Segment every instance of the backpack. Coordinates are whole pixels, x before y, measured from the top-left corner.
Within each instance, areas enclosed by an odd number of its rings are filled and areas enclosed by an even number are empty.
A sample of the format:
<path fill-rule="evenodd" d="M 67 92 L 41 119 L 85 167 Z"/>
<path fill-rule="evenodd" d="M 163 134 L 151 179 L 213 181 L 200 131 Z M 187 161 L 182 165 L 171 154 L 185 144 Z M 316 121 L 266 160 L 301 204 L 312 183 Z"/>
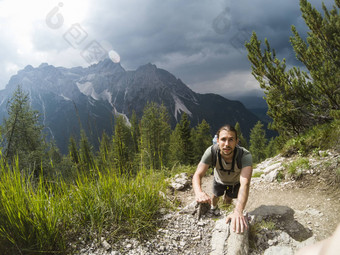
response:
<path fill-rule="evenodd" d="M 235 160 L 236 160 L 237 167 L 240 169 L 242 169 L 242 157 L 244 152 L 242 148 L 241 147 L 237 145 L 235 148 L 235 152 L 234 153 L 232 162 L 232 166 L 231 170 L 224 170 L 227 171 L 229 176 L 231 172 L 234 172 Z M 217 160 L 219 160 L 219 165 L 222 166 L 221 157 L 219 148 L 218 144 L 213 144 L 215 145 L 211 146 L 212 162 L 211 167 L 212 165 L 212 175 L 213 175 Z M 237 154 L 237 158 L 236 156 Z"/>

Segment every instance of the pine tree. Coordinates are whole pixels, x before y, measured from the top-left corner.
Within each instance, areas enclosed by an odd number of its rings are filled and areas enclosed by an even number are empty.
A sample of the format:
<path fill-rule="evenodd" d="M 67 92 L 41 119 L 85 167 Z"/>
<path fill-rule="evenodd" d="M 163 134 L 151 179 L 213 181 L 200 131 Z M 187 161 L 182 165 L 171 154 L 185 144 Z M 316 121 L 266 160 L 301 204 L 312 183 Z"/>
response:
<path fill-rule="evenodd" d="M 258 121 L 251 131 L 250 136 L 250 152 L 252 153 L 253 161 L 256 163 L 260 162 L 266 158 L 266 147 L 267 141 L 265 131 L 263 128 L 263 124 L 259 121 Z"/>
<path fill-rule="evenodd" d="M 235 126 L 235 128 L 237 132 L 237 138 L 238 136 L 240 146 L 244 147 L 244 148 L 248 149 L 248 144 L 246 139 L 243 135 L 241 131 L 240 125 L 238 121 Z"/>
<path fill-rule="evenodd" d="M 140 134 L 140 130 L 138 120 L 135 111 L 133 111 L 131 118 L 131 132 L 134 148 L 134 152 L 137 153 L 139 152 L 139 148 Z"/>
<path fill-rule="evenodd" d="M 297 57 L 305 66 L 309 72 L 302 71 L 296 67 L 286 70 L 286 65 L 285 58 L 281 61 L 277 59 L 275 51 L 270 48 L 269 42 L 265 39 L 266 48 L 262 54 L 261 43 L 257 38 L 256 33 L 253 33 L 250 42 L 246 44 L 249 59 L 252 64 L 252 72 L 255 78 L 259 81 L 260 85 L 265 91 L 267 104 L 269 108 L 268 115 L 274 120 L 270 127 L 276 130 L 282 135 L 288 137 L 302 133 L 314 125 L 331 121 L 334 117 L 339 115 L 340 107 L 340 95 L 339 90 L 340 86 L 339 82 L 340 78 L 340 33 L 340 18 L 339 14 L 340 0 L 335 0 L 336 6 L 330 11 L 323 5 L 324 14 L 323 16 L 305 0 L 300 0 L 300 4 L 302 15 L 307 25 L 310 30 L 306 41 L 303 40 L 293 25 L 292 28 L 293 35 L 290 40 Z"/>
<path fill-rule="evenodd" d="M 155 103 L 152 102 L 147 104 L 143 112 L 143 116 L 141 120 L 141 155 L 143 159 L 143 163 L 146 167 L 150 167 L 153 169 L 159 169 L 166 165 L 168 159 L 169 141 L 171 129 L 170 129 L 168 113 L 164 105 L 159 106 Z"/>
<path fill-rule="evenodd" d="M 94 166 L 94 158 L 92 150 L 92 146 L 88 140 L 88 139 L 84 130 L 81 130 L 81 136 L 79 146 L 80 146 L 79 151 L 80 161 L 84 167 L 85 165 L 87 169 L 85 170 L 88 170 Z"/>
<path fill-rule="evenodd" d="M 191 133 L 190 122 L 188 118 L 188 115 L 184 112 L 181 117 L 181 120 L 179 124 L 180 138 L 179 144 L 180 143 L 182 147 L 182 155 L 181 159 L 183 164 L 192 164 L 193 162 L 193 146 L 191 140 Z"/>
<path fill-rule="evenodd" d="M 42 134 L 43 127 L 39 122 L 39 113 L 31 108 L 29 100 L 28 93 L 25 93 L 19 85 L 12 96 L 12 97 L 8 102 L 8 118 L 4 120 L 3 125 L 1 128 L 1 132 L 3 135 L 3 151 L 4 159 L 11 163 L 14 159 L 18 155 L 20 168 L 27 168 L 30 172 L 33 171 L 40 170 L 41 161 L 48 159 L 46 152 L 47 147 L 44 141 L 43 132 Z"/>
<path fill-rule="evenodd" d="M 176 163 L 182 164 L 184 160 L 183 157 L 183 148 L 181 140 L 180 128 L 180 124 L 178 122 L 174 130 L 171 132 L 169 144 L 169 160 L 171 165 L 173 165 L 178 164 Z"/>
<path fill-rule="evenodd" d="M 113 138 L 113 153 L 116 167 L 119 169 L 120 173 L 131 173 L 133 162 L 134 152 L 133 147 L 134 147 L 132 139 L 131 132 L 130 128 L 128 127 L 124 118 L 122 115 L 117 115 L 115 119 L 115 132 Z"/>
<path fill-rule="evenodd" d="M 78 164 L 80 162 L 80 158 L 79 153 L 77 148 L 77 144 L 75 139 L 72 135 L 69 139 L 68 152 L 69 150 L 69 157 L 70 157 L 72 162 L 76 164 Z"/>
<path fill-rule="evenodd" d="M 198 123 L 197 127 L 192 129 L 191 132 L 191 140 L 193 145 L 194 155 L 193 159 L 196 164 L 199 162 L 203 154 L 207 148 L 211 145 L 212 145 L 212 137 L 210 131 L 210 127 L 208 123 L 204 120 L 199 124 Z"/>

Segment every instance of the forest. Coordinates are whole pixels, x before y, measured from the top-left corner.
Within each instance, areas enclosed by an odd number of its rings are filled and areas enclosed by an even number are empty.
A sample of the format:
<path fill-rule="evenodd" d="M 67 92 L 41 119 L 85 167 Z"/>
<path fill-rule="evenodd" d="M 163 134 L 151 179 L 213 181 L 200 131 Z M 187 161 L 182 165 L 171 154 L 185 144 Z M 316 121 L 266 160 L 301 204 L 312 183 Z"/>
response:
<path fill-rule="evenodd" d="M 193 173 L 203 153 L 213 143 L 209 123 L 203 121 L 192 129 L 187 115 L 183 113 L 179 122 L 172 131 L 170 127 L 167 110 L 164 106 L 151 102 L 145 107 L 141 120 L 132 114 L 129 125 L 120 115 L 115 116 L 114 133 L 111 137 L 104 133 L 99 138 L 100 146 L 98 151 L 94 151 L 84 131 L 79 131 L 81 135 L 79 141 L 73 137 L 69 138 L 68 155 L 62 155 L 53 141 L 47 141 L 43 133 L 43 127 L 39 121 L 39 113 L 31 108 L 28 95 L 19 85 L 8 103 L 8 116 L 0 127 L 1 143 L 0 178 L 0 249 L 8 254 L 71 254 L 80 238 L 85 241 L 98 239 L 104 234 L 108 241 L 123 235 L 139 238 L 146 238 L 157 230 L 157 218 L 162 207 L 171 210 L 172 205 L 160 194 L 166 193 L 167 178 L 181 172 Z M 301 0 L 300 4 L 302 15 L 310 31 L 305 40 L 293 26 L 290 41 L 298 59 L 306 68 L 293 67 L 288 69 L 284 59 L 280 60 L 265 38 L 264 47 L 255 32 L 245 46 L 247 50 L 253 74 L 264 91 L 269 110 L 267 114 L 272 118 L 270 128 L 277 131 L 279 136 L 268 141 L 262 123 L 258 122 L 251 131 L 249 142 L 244 138 L 239 123 L 235 125 L 241 145 L 251 151 L 254 164 L 280 153 L 287 156 L 294 154 L 308 154 L 315 150 L 333 148 L 340 150 L 340 20 L 339 15 L 340 1 L 336 0 L 333 9 L 329 10 L 324 6 L 322 15 L 307 0 Z"/>

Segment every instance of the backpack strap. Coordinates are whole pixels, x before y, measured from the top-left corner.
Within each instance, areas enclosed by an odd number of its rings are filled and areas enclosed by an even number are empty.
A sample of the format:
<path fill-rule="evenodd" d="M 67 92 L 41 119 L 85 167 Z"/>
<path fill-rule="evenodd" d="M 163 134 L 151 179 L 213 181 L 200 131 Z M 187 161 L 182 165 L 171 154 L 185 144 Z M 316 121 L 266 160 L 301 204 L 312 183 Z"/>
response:
<path fill-rule="evenodd" d="M 214 173 L 214 169 L 216 165 L 218 153 L 219 153 L 219 149 L 218 144 L 215 144 L 211 146 L 212 161 L 211 165 L 212 169 L 212 174 L 211 172 L 212 176 Z"/>
<path fill-rule="evenodd" d="M 211 166 L 212 168 L 213 169 L 211 174 L 213 175 L 214 171 L 214 169 L 216 166 L 217 159 L 221 160 L 219 156 L 220 151 L 218 145 L 219 144 L 214 144 L 215 145 L 211 146 L 212 162 Z M 233 158 L 232 165 L 232 170 L 236 160 L 237 168 L 242 169 L 242 157 L 244 152 L 242 148 L 241 147 L 237 145 L 235 148 L 235 153 L 234 155 L 238 154 L 235 160 L 235 156 Z"/>
<path fill-rule="evenodd" d="M 243 150 L 240 146 L 237 145 L 235 148 L 236 152 L 237 152 L 237 156 L 236 160 L 237 166 L 241 171 L 242 167 L 242 159 L 244 151 Z"/>

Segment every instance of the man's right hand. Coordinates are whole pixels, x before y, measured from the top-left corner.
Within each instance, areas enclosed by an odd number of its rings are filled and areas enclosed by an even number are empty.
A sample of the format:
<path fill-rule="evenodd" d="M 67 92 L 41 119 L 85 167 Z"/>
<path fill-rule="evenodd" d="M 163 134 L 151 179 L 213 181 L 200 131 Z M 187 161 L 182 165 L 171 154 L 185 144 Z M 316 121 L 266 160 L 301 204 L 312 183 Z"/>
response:
<path fill-rule="evenodd" d="M 199 203 L 207 203 L 211 204 L 211 198 L 204 192 L 198 192 L 200 193 L 196 194 L 196 201 Z"/>

